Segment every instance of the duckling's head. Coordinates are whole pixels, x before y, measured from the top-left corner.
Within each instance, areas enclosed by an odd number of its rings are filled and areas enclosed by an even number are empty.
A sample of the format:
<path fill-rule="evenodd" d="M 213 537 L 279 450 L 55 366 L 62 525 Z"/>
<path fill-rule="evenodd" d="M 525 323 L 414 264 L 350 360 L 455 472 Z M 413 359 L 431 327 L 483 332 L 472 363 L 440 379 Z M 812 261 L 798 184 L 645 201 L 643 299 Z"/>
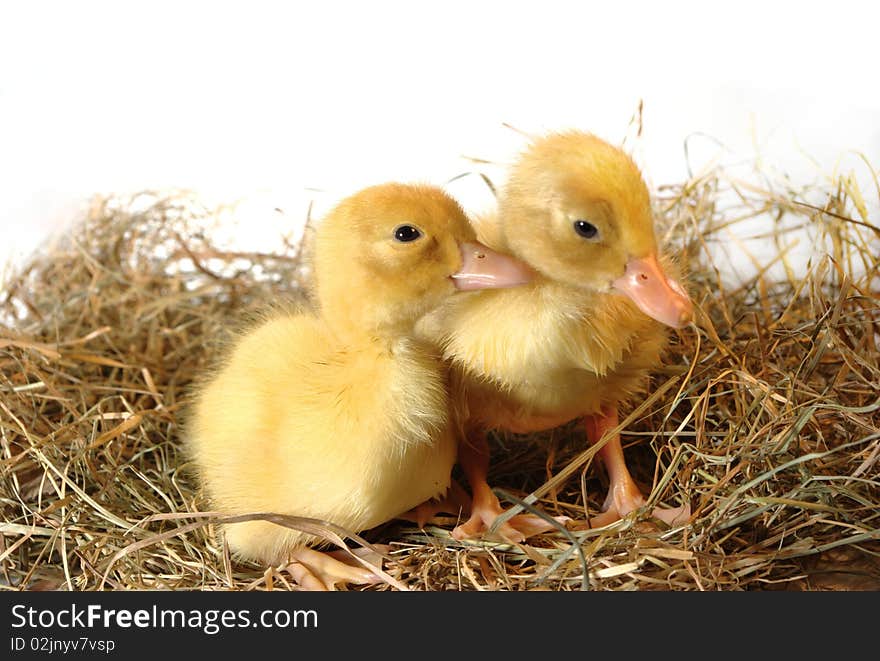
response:
<path fill-rule="evenodd" d="M 316 231 L 314 260 L 315 294 L 323 316 L 341 332 L 352 330 L 371 333 L 402 330 L 412 327 L 419 318 L 457 291 L 512 286 L 528 282 L 534 274 L 526 265 L 477 243 L 474 231 L 459 204 L 439 188 L 427 185 L 388 183 L 364 189 L 343 200 L 324 219 Z"/>
<path fill-rule="evenodd" d="M 681 327 L 690 322 L 692 311 L 690 299 L 679 284 L 667 276 L 659 263 L 649 193 L 638 168 L 626 153 L 593 135 L 577 131 L 551 134 L 535 140 L 513 166 L 507 183 L 499 199 L 499 218 L 507 249 L 547 278 L 590 291 L 601 292 L 615 291 L 629 297 L 646 314 L 670 326 Z"/>

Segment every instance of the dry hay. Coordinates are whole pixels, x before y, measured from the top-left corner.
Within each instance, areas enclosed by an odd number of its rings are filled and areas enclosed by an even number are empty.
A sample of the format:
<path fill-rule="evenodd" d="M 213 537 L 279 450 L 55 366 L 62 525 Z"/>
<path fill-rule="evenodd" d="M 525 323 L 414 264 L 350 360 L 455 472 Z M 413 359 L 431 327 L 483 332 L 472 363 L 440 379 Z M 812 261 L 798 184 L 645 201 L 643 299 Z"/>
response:
<path fill-rule="evenodd" d="M 385 571 L 411 590 L 703 590 L 880 588 L 880 477 L 878 234 L 852 178 L 837 178 L 823 191 L 791 191 L 746 185 L 715 169 L 657 194 L 657 209 L 668 239 L 692 270 L 691 288 L 699 309 L 698 326 L 676 332 L 665 365 L 656 371 L 648 397 L 621 416 L 629 465 L 655 504 L 692 504 L 691 523 L 671 528 L 643 516 L 604 529 L 540 535 L 519 546 L 451 540 L 452 516 L 420 529 L 399 520 L 363 534 L 371 542 L 391 545 Z M 7 324 L 0 327 L 0 497 L 0 584 L 6 589 L 274 589 L 290 587 L 285 575 L 256 565 L 232 562 L 219 540 L 182 457 L 178 432 L 190 381 L 215 359 L 219 343 L 248 312 L 280 299 L 299 296 L 305 278 L 298 249 L 289 244 L 283 254 L 240 254 L 218 249 L 199 223 L 211 214 L 187 196 L 142 196 L 136 200 L 98 201 L 84 223 L 59 247 L 35 257 L 9 284 L 0 301 Z M 581 519 L 599 509 L 606 485 L 578 426 L 526 438 L 495 436 L 490 481 L 517 499 L 532 493 L 542 511 Z M 733 223 L 760 216 L 768 219 L 764 241 L 776 241 L 783 276 L 773 279 L 763 272 L 740 287 L 723 284 L 710 252 Z M 802 269 L 787 262 L 786 232 L 806 230 L 826 251 Z M 365 589 L 395 589 L 386 583 Z"/>

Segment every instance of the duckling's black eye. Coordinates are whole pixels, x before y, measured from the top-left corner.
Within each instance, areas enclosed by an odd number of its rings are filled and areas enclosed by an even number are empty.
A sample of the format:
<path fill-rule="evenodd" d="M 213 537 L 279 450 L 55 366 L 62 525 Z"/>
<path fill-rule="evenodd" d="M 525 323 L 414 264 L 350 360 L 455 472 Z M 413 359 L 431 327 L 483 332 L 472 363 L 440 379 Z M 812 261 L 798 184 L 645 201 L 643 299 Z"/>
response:
<path fill-rule="evenodd" d="M 586 239 L 594 240 L 598 238 L 599 234 L 598 228 L 590 222 L 583 220 L 578 220 L 574 222 L 574 229 L 578 235 Z"/>
<path fill-rule="evenodd" d="M 397 241 L 404 242 L 411 242 L 421 237 L 421 231 L 410 225 L 401 225 L 395 229 L 394 236 Z"/>

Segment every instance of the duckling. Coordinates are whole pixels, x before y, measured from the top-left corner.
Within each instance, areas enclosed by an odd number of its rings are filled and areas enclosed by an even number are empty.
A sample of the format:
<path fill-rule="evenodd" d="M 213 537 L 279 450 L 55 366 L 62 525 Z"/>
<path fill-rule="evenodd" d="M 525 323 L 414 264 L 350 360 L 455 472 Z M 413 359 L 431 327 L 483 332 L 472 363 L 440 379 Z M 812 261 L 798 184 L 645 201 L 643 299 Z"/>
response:
<path fill-rule="evenodd" d="M 499 195 L 497 214 L 475 220 L 480 241 L 524 261 L 537 272 L 532 283 L 517 289 L 490 291 L 448 302 L 420 322 L 419 332 L 440 344 L 452 367 L 454 380 L 461 382 L 462 408 L 467 411 L 468 442 L 459 449 L 459 461 L 474 493 L 470 519 L 452 532 L 458 538 L 471 537 L 486 529 L 503 510 L 486 481 L 489 459 L 486 430 L 498 429 L 518 433 L 543 431 L 578 418 L 584 419 L 588 440 L 593 444 L 618 424 L 618 407 L 637 395 L 646 385 L 648 371 L 657 365 L 667 340 L 666 327 L 680 328 L 690 323 L 693 305 L 683 287 L 669 275 L 671 264 L 658 251 L 648 190 L 636 165 L 626 153 L 593 135 L 575 130 L 539 137 L 512 165 L 507 183 Z M 608 525 L 646 504 L 627 468 L 618 433 L 607 439 L 599 452 L 611 482 L 603 513 L 588 522 L 593 526 Z M 515 519 L 498 529 L 502 536 L 517 542 L 536 529 L 529 520 L 517 528 Z M 655 515 L 669 522 L 685 517 L 686 510 L 655 510 Z"/>
<path fill-rule="evenodd" d="M 477 243 L 473 229 L 458 203 L 437 187 L 393 183 L 367 188 L 342 201 L 319 225 L 315 234 L 313 309 L 273 315 L 238 339 L 223 366 L 195 394 L 188 444 L 200 480 L 215 509 L 230 517 L 263 511 L 324 520 L 355 533 L 377 526 L 424 501 L 444 494 L 449 485 L 456 452 L 456 430 L 449 400 L 446 368 L 436 351 L 414 336 L 415 321 L 458 291 L 519 285 L 531 278 L 530 269 Z M 371 571 L 350 565 L 314 547 L 321 541 L 317 537 L 263 520 L 229 523 L 224 529 L 229 548 L 239 558 L 285 566 L 303 589 L 334 589 L 338 583 L 366 583 L 378 580 Z"/>

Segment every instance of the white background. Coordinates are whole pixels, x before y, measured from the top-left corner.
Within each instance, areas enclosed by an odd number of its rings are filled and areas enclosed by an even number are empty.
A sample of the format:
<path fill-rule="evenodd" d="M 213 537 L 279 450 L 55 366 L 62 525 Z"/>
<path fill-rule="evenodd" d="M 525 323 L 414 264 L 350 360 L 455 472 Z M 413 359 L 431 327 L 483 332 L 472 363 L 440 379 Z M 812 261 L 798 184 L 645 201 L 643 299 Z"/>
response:
<path fill-rule="evenodd" d="M 528 133 L 576 126 L 620 143 L 640 99 L 644 101 L 644 133 L 636 149 L 652 186 L 682 181 L 687 173 L 683 147 L 687 135 L 709 135 L 692 141 L 696 160 L 755 158 L 800 182 L 816 181 L 836 167 L 855 169 L 862 182 L 871 181 L 852 151 L 862 152 L 876 169 L 880 163 L 880 85 L 878 81 L 878 21 L 870 2 L 785 3 L 781 2 L 481 2 L 86 2 L 2 2 L 0 11 L 0 260 L 21 256 L 73 218 L 92 193 L 115 193 L 165 187 L 194 189 L 214 201 L 247 200 L 240 240 L 253 240 L 303 222 L 309 200 L 325 201 L 388 178 L 442 183 L 474 168 L 463 155 L 503 162 L 525 143 L 506 123 Z M 477 177 L 467 177 L 448 187 L 470 209 L 484 208 L 490 201 Z M 862 187 L 874 210 L 878 199 L 867 183 Z"/>

